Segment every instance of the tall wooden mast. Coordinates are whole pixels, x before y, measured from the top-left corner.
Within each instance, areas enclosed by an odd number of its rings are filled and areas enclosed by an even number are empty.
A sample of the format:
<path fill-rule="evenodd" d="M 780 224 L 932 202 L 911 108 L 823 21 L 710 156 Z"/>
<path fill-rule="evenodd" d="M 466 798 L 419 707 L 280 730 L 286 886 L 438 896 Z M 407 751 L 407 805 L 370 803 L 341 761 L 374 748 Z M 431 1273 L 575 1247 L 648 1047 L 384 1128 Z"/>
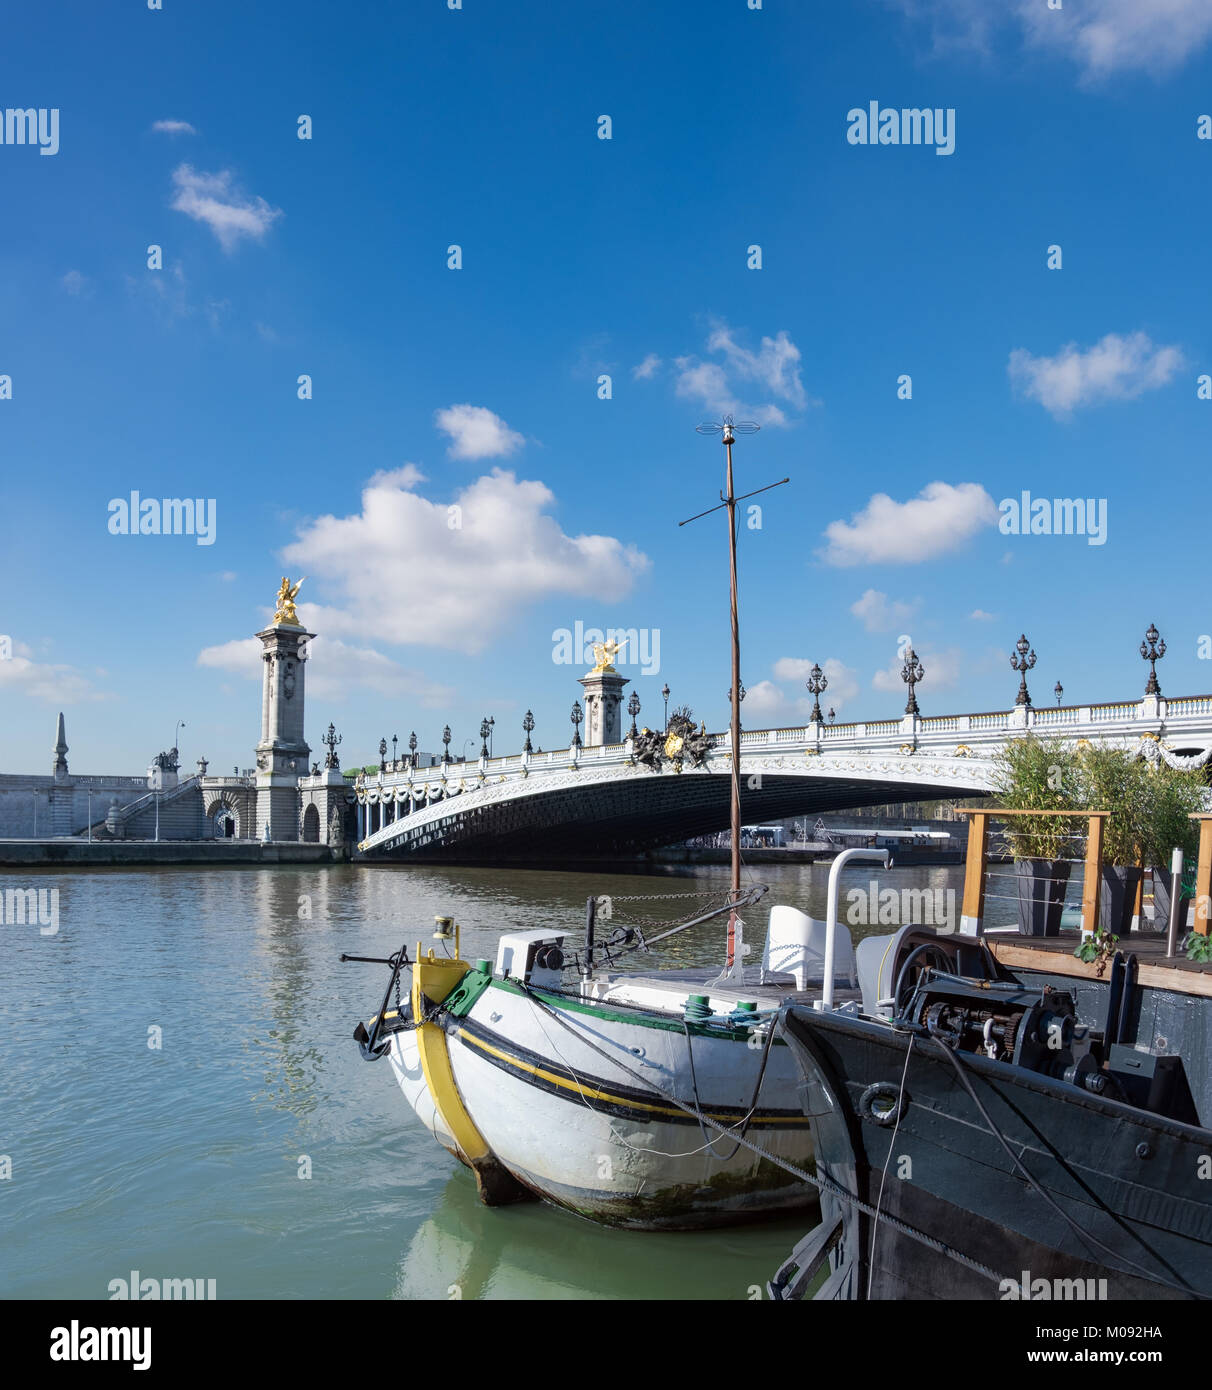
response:
<path fill-rule="evenodd" d="M 730 801 L 731 882 L 730 894 L 733 904 L 740 898 L 740 852 L 741 826 L 740 797 L 740 704 L 743 693 L 740 675 L 739 609 L 738 596 L 736 505 L 740 501 L 788 482 L 788 477 L 739 497 L 735 494 L 732 449 L 736 433 L 756 433 L 760 426 L 751 422 L 733 422 L 732 416 L 725 416 L 723 422 L 698 425 L 698 432 L 706 434 L 720 433 L 726 452 L 726 489 L 720 493 L 721 504 L 678 524 L 682 525 L 723 508 L 727 513 L 729 541 L 731 644 L 730 737 L 731 750 Z M 729 915 L 726 970 L 735 964 L 736 908 Z"/>

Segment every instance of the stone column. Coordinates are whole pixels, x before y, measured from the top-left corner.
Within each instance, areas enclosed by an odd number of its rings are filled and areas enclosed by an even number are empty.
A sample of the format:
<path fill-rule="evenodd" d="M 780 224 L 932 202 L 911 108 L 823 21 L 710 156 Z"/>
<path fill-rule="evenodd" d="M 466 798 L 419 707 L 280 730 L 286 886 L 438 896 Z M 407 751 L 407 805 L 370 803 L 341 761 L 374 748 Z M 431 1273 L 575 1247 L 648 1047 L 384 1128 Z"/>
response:
<path fill-rule="evenodd" d="M 587 747 L 622 743 L 622 692 L 629 680 L 612 667 L 601 670 L 595 669 L 578 680 L 584 689 L 585 729 L 583 744 Z"/>
<path fill-rule="evenodd" d="M 263 688 L 262 737 L 256 748 L 256 839 L 297 841 L 299 835 L 299 779 L 308 774 L 310 749 L 304 737 L 304 683 L 306 656 L 305 645 L 315 636 L 300 626 L 280 622 L 256 634 L 262 642 L 265 677 Z"/>

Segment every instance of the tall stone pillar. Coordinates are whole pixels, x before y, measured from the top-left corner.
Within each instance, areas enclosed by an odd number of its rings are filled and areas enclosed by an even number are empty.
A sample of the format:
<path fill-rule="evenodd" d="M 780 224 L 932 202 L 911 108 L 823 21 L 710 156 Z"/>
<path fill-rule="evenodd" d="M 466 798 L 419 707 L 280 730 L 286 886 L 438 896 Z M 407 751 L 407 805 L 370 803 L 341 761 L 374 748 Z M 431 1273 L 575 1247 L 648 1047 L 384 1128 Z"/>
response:
<path fill-rule="evenodd" d="M 256 748 L 256 839 L 297 841 L 300 837 L 300 807 L 299 780 L 308 774 L 310 749 L 304 737 L 304 685 L 307 643 L 314 637 L 298 620 L 293 601 L 298 585 L 292 590 L 284 579 L 272 625 L 256 634 L 263 644 L 262 737 Z"/>
<path fill-rule="evenodd" d="M 57 836 L 70 834 L 73 828 L 72 823 L 74 795 L 74 785 L 68 766 L 64 716 L 60 711 L 57 721 L 56 738 L 52 771 L 53 783 L 48 792 L 49 823 L 45 825 L 44 833 Z"/>
<path fill-rule="evenodd" d="M 586 731 L 584 743 L 586 747 L 622 743 L 622 692 L 629 680 L 608 664 L 596 667 L 579 681 L 585 692 L 584 698 Z"/>

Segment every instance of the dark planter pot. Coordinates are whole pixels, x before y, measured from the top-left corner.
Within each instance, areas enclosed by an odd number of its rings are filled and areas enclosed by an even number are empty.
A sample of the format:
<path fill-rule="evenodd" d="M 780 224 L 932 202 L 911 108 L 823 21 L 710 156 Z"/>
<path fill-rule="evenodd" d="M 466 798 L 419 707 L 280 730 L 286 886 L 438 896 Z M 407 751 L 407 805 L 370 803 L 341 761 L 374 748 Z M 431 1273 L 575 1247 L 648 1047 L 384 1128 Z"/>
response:
<path fill-rule="evenodd" d="M 1050 861 L 1038 858 L 1016 860 L 1016 871 L 1019 917 L 1018 927 L 1020 934 L 1027 936 L 1058 936 L 1071 865 L 1067 860 Z"/>
<path fill-rule="evenodd" d="M 1123 936 L 1130 931 L 1137 889 L 1143 873 L 1139 866 L 1103 865 L 1101 871 L 1099 925 L 1105 933 Z"/>
<path fill-rule="evenodd" d="M 1168 930 L 1169 917 L 1172 898 L 1172 875 L 1168 866 L 1153 866 L 1152 871 L 1154 914 L 1153 930 L 1164 933 Z M 1181 899 L 1179 917 L 1179 938 L 1186 934 L 1186 923 L 1188 908 L 1194 893 L 1184 892 Z"/>

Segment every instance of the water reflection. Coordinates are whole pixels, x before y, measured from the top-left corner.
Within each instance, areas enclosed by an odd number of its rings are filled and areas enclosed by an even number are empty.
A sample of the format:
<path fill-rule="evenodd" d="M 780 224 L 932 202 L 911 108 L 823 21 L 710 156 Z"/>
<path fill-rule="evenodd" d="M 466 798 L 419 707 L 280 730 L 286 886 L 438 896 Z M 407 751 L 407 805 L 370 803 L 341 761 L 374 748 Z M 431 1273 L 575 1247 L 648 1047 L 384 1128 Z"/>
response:
<path fill-rule="evenodd" d="M 382 967 L 338 963 L 341 952 L 378 956 L 430 939 L 435 913 L 456 915 L 467 955 L 495 958 L 497 936 L 510 929 L 557 928 L 580 946 L 586 897 L 717 891 L 728 883 L 724 866 L 663 875 L 336 865 L 321 867 L 28 871 L 30 881 L 60 889 L 60 931 L 7 927 L 0 987 L 0 1151 L 12 1155 L 14 1179 L 0 1183 L 0 1295 L 105 1298 L 109 1280 L 137 1268 L 154 1277 L 216 1277 L 221 1297 L 448 1297 L 453 1284 L 467 1297 L 746 1297 L 749 1284 L 761 1284 L 802 1231 L 802 1220 L 699 1235 L 613 1232 L 537 1204 L 493 1211 L 480 1207 L 470 1180 L 405 1109 L 387 1064 L 364 1064 L 351 1037 L 354 1023 L 377 1008 L 385 983 Z M 827 866 L 762 866 L 774 902 L 789 902 L 823 918 Z M 722 964 L 725 926 L 716 921 L 673 939 L 668 959 L 683 964 Z M 877 876 L 900 887 L 958 887 L 961 869 L 910 869 Z M 686 901 L 654 899 L 637 907 L 653 922 L 676 921 Z M 748 925 L 757 958 L 767 916 L 763 904 Z M 844 875 L 844 886 L 866 890 L 873 872 L 862 866 Z"/>

